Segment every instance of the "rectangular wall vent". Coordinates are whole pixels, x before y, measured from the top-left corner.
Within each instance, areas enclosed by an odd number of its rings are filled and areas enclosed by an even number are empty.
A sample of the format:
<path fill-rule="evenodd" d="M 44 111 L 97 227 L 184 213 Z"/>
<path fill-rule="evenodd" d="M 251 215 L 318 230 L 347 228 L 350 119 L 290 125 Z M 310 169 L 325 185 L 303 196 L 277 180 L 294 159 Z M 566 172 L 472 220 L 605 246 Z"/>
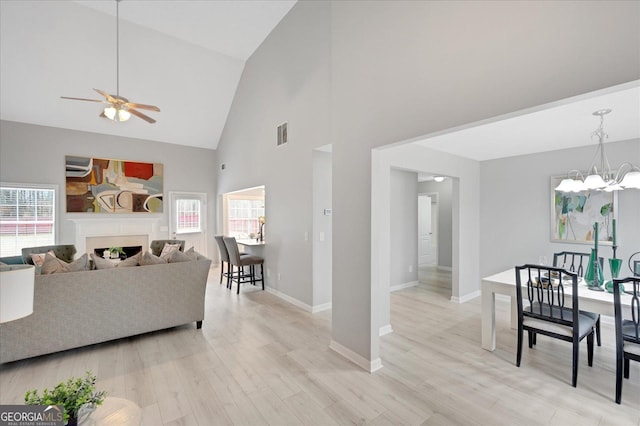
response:
<path fill-rule="evenodd" d="M 288 141 L 288 122 L 286 122 L 278 126 L 277 131 L 277 145 L 279 146 L 287 143 Z"/>

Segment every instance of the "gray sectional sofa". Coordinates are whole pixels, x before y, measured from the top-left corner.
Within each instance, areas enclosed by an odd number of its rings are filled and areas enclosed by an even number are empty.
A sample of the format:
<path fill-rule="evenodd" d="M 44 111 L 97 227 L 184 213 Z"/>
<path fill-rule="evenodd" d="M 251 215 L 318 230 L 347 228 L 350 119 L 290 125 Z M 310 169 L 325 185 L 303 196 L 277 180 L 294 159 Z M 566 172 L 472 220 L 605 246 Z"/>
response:
<path fill-rule="evenodd" d="M 34 311 L 32 315 L 0 325 L 0 363 L 4 363 L 168 328 L 194 322 L 199 329 L 204 319 L 204 306 L 206 286 L 211 260 L 200 256 L 198 260 L 136 267 L 104 269 L 35 276 Z"/>

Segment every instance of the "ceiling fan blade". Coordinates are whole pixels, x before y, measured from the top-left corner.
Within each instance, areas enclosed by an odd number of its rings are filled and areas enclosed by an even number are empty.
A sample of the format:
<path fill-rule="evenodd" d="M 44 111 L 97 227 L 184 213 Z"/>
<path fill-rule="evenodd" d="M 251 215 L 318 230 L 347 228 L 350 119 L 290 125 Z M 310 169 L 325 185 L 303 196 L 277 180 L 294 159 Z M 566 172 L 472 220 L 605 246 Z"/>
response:
<path fill-rule="evenodd" d="M 103 103 L 105 102 L 102 100 L 91 99 L 83 98 L 71 97 L 61 96 L 62 99 L 77 100 L 83 101 L 87 101 Z"/>
<path fill-rule="evenodd" d="M 139 104 L 137 103 L 127 102 L 126 105 L 131 108 L 150 110 L 158 112 L 160 112 L 160 110 L 157 106 L 151 105 Z"/>
<path fill-rule="evenodd" d="M 110 103 L 115 103 L 117 99 L 108 93 L 101 90 L 97 89 L 94 88 L 93 90 L 105 97 Z"/>
<path fill-rule="evenodd" d="M 131 108 L 127 110 L 132 114 L 152 124 L 156 122 L 157 121 L 148 116 L 134 109 Z"/>

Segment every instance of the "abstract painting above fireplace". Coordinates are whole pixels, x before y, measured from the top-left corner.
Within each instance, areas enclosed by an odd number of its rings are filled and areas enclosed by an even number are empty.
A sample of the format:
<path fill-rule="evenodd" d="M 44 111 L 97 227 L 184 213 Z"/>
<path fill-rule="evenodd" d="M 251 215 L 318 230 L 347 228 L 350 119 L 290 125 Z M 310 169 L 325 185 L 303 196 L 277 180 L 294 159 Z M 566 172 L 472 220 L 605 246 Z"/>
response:
<path fill-rule="evenodd" d="M 105 213 L 161 213 L 163 209 L 163 165 L 159 163 L 151 163 L 72 156 L 65 156 L 66 172 L 66 212 Z"/>

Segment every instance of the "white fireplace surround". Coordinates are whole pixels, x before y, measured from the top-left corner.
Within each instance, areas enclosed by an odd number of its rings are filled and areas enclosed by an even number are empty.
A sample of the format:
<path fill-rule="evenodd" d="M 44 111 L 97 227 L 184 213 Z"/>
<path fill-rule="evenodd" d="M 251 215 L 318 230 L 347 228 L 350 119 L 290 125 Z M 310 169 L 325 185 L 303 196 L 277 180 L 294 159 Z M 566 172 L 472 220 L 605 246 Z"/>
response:
<path fill-rule="evenodd" d="M 75 225 L 75 245 L 78 253 L 93 253 L 94 249 L 99 248 L 118 246 L 120 247 L 129 246 L 141 246 L 143 251 L 147 251 L 149 248 L 150 241 L 164 238 L 159 231 L 161 220 L 156 218 L 148 218 L 144 219 L 127 217 L 122 218 L 70 219 Z"/>

